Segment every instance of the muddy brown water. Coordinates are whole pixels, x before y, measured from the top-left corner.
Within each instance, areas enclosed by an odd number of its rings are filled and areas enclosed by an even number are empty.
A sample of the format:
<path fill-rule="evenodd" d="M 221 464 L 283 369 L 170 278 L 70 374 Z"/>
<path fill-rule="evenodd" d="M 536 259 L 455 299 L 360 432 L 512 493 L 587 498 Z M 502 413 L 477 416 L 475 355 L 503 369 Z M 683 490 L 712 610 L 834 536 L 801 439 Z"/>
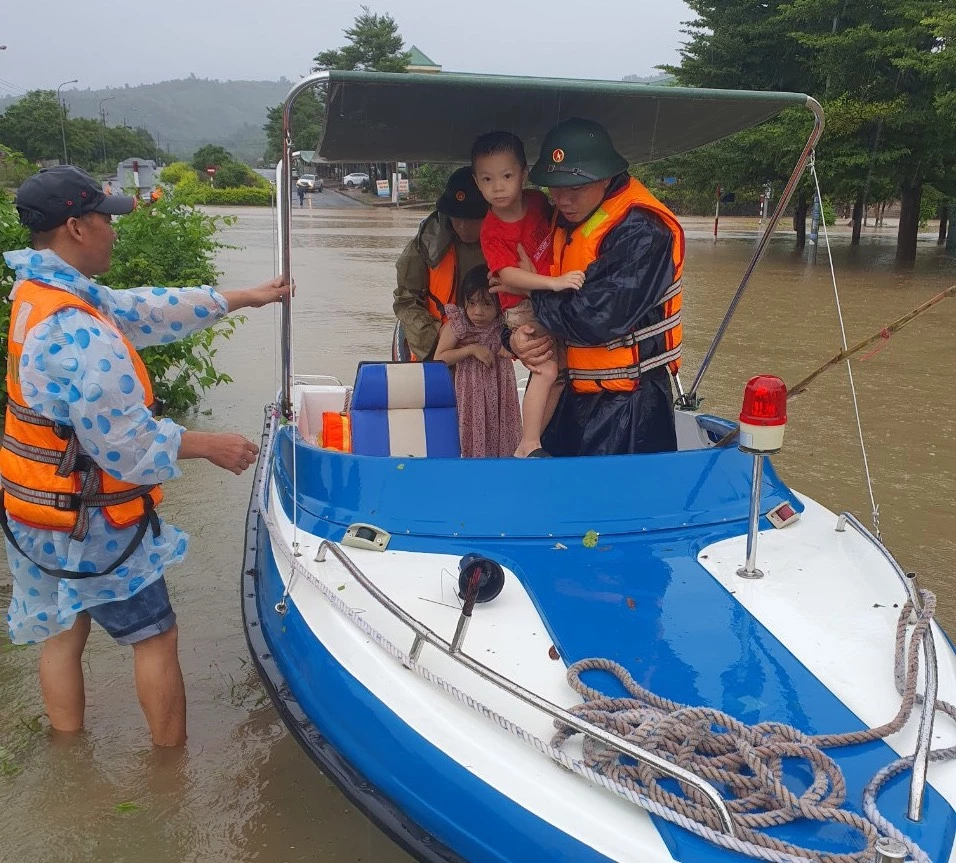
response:
<path fill-rule="evenodd" d="M 181 629 L 181 651 L 189 701 L 189 741 L 184 753 L 152 751 L 132 686 L 130 655 L 94 628 L 87 654 L 87 730 L 73 741 L 51 739 L 36 685 L 37 648 L 15 649 L 0 638 L 0 861 L 261 861 L 267 863 L 319 860 L 390 862 L 408 860 L 323 777 L 285 731 L 260 687 L 248 657 L 240 623 L 238 580 L 252 471 L 238 478 L 206 463 L 186 462 L 182 479 L 169 485 L 164 515 L 193 535 L 188 562 L 167 574 Z M 956 629 L 954 494 L 956 397 L 952 377 L 956 364 L 956 300 L 947 300 L 889 341 L 881 352 L 853 366 L 884 538 L 902 562 L 940 595 L 940 619 L 951 633 Z M 395 260 L 422 214 L 344 205 L 341 197 L 328 194 L 311 209 L 293 209 L 293 261 L 297 283 L 295 345 L 296 371 L 352 378 L 359 358 L 387 358 L 392 330 L 391 301 Z M 837 350 L 839 334 L 826 258 L 811 267 L 783 232 L 773 241 L 701 390 L 707 411 L 735 417 L 744 383 L 754 373 L 771 372 L 793 383 Z M 871 514 L 844 367 L 831 371 L 791 404 L 785 449 L 775 462 L 791 485 L 837 511 L 850 508 L 869 524 Z M 922 237 L 917 265 L 907 271 L 894 268 L 893 230 L 866 229 L 862 247 L 850 249 L 845 226 L 833 239 L 848 339 L 852 344 L 956 281 L 956 262 L 938 251 L 930 228 Z M 709 220 L 689 220 L 685 288 L 685 383 L 689 383 L 753 249 L 756 220 L 722 220 L 719 243 L 711 242 Z M 235 381 L 206 395 L 201 412 L 184 421 L 192 428 L 237 430 L 257 440 L 264 406 L 275 394 L 277 378 L 276 315 L 268 309 L 252 312 L 232 341 L 221 344 L 217 362 Z M 268 210 L 243 209 L 222 238 L 233 247 L 219 255 L 224 289 L 258 282 L 273 275 L 273 222 Z M 10 598 L 6 565 L 0 573 L 0 603 Z"/>

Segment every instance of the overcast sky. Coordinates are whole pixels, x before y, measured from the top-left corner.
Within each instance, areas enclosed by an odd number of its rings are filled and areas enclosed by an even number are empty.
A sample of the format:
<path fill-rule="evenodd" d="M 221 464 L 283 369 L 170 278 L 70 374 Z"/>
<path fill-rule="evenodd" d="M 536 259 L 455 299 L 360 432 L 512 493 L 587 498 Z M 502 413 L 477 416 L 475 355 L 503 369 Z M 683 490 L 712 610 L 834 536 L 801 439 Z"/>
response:
<path fill-rule="evenodd" d="M 38 88 L 54 89 L 63 81 L 78 77 L 80 89 L 148 83 L 190 76 L 221 79 L 292 80 L 308 71 L 315 53 L 344 44 L 342 30 L 353 22 L 362 5 L 354 0 L 286 0 L 280 3 L 243 0 L 165 0 L 157 5 L 116 0 L 48 0 L 44 3 L 1 0 L 0 46 L 0 96 Z M 372 11 L 392 13 L 408 46 L 415 44 L 445 70 L 616 79 L 628 74 L 652 75 L 656 64 L 677 62 L 681 22 L 693 16 L 681 0 L 598 0 L 479 0 L 468 13 L 468 3 L 430 0 L 368 0 Z"/>

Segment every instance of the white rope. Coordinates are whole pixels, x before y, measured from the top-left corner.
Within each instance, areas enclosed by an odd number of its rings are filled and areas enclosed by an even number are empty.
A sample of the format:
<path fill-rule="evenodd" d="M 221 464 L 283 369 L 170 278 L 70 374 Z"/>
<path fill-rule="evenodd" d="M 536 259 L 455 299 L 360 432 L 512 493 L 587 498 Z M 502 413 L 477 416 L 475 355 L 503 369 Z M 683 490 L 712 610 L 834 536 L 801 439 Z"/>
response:
<path fill-rule="evenodd" d="M 879 521 L 879 507 L 875 500 L 872 479 L 869 465 L 851 362 L 847 357 L 846 365 L 858 432 L 867 487 L 871 503 L 872 520 L 876 537 L 881 540 Z M 815 150 L 810 157 L 810 170 L 814 181 L 830 271 L 841 335 L 842 348 L 845 352 L 848 347 L 840 298 L 836 279 L 835 270 L 823 208 L 823 204 L 819 181 L 815 166 Z"/>
<path fill-rule="evenodd" d="M 428 682 L 455 698 L 460 703 L 512 734 L 562 767 L 629 801 L 639 807 L 723 848 L 772 863 L 820 863 L 821 856 L 805 857 L 765 847 L 728 835 L 648 797 L 634 787 L 617 782 L 528 731 L 447 681 L 413 658 L 376 629 L 362 615 L 362 610 L 351 608 L 323 581 L 314 575 L 301 561 L 301 556 L 290 549 L 279 526 L 267 505 L 266 491 L 271 473 L 271 465 L 279 418 L 278 412 L 274 410 L 262 469 L 256 494 L 260 515 L 268 530 L 273 551 L 290 566 L 289 581 L 280 604 L 284 606 L 296 576 L 302 576 L 321 593 L 334 609 L 340 613 L 387 653 Z M 932 863 L 926 855 L 905 835 L 890 826 L 892 835 L 904 842 L 918 863 Z M 297 429 L 292 428 L 294 450 Z M 879 816 L 873 799 L 870 808 Z"/>

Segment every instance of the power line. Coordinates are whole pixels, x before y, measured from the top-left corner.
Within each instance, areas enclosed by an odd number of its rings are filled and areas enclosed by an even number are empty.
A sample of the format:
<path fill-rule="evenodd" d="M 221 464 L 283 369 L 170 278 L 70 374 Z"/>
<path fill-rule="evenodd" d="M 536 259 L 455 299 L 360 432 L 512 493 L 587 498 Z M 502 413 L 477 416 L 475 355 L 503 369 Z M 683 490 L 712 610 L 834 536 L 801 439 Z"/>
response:
<path fill-rule="evenodd" d="M 0 86 L 10 91 L 14 95 L 26 95 L 28 91 L 20 86 L 4 79 L 0 78 Z"/>

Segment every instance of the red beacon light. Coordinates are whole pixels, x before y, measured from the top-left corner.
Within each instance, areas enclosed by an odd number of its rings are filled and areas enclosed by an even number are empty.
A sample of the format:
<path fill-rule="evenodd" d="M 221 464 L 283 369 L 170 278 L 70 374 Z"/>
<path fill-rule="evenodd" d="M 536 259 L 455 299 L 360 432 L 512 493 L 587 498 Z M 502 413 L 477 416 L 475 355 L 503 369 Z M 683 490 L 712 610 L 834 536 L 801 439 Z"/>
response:
<path fill-rule="evenodd" d="M 787 418 L 786 408 L 787 392 L 785 383 L 777 376 L 761 375 L 753 378 L 746 384 L 741 412 L 739 417 L 740 425 L 739 447 L 746 451 L 756 453 L 774 453 L 779 451 L 782 447 Z"/>

